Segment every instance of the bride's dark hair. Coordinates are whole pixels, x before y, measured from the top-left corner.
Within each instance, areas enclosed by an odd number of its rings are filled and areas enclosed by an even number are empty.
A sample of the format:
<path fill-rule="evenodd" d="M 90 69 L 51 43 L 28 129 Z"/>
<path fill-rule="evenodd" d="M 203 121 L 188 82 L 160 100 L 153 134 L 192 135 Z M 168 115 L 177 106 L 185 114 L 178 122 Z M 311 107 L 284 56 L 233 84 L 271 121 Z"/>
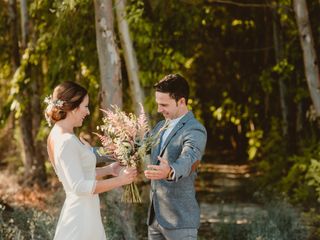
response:
<path fill-rule="evenodd" d="M 67 81 L 62 83 L 55 87 L 52 97 L 51 96 L 46 99 L 46 102 L 48 105 L 45 111 L 45 115 L 47 120 L 49 124 L 53 124 L 58 121 L 66 118 L 67 112 L 71 111 L 75 109 L 80 105 L 84 98 L 87 94 L 87 90 L 78 84 L 70 81 Z"/>

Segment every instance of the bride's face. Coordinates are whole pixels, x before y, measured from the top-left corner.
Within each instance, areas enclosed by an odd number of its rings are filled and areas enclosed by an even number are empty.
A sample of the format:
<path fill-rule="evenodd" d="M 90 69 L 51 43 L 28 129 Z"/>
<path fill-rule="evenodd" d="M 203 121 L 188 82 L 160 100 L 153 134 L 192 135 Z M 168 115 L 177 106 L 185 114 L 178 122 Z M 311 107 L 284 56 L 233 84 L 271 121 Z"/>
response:
<path fill-rule="evenodd" d="M 74 112 L 73 116 L 74 116 L 75 127 L 81 127 L 86 116 L 90 114 L 89 108 L 88 107 L 89 101 L 89 97 L 87 94 L 85 97 L 79 106 L 79 107 L 73 110 Z"/>

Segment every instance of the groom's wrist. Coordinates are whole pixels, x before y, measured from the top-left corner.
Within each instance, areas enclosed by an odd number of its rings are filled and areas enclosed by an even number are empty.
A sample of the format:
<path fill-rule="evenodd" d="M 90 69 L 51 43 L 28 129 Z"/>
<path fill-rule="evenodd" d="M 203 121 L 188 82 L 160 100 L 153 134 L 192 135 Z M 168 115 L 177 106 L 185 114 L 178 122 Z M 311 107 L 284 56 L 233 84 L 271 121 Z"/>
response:
<path fill-rule="evenodd" d="M 174 180 L 175 171 L 174 170 L 171 166 L 170 168 L 170 172 L 169 170 L 167 177 L 167 180 L 171 181 Z"/>

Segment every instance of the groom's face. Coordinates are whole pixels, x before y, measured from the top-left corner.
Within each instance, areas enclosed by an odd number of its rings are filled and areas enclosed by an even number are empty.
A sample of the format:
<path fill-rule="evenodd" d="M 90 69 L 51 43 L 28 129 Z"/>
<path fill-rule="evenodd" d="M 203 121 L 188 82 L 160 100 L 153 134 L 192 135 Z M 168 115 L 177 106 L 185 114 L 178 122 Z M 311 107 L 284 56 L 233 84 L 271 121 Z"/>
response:
<path fill-rule="evenodd" d="M 164 93 L 156 91 L 155 96 L 156 102 L 158 106 L 158 112 L 162 114 L 163 115 L 165 119 L 169 120 L 178 118 L 181 114 L 180 108 L 181 104 L 180 99 L 177 103 L 173 98 L 170 97 L 169 93 Z"/>

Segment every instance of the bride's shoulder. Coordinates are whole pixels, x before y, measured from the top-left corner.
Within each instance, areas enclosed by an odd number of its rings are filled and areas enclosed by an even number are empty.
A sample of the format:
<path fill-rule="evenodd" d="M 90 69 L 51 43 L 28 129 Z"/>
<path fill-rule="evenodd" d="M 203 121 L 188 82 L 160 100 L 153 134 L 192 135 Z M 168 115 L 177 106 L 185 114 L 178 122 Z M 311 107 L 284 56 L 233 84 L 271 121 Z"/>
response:
<path fill-rule="evenodd" d="M 58 140 L 57 138 L 56 145 L 56 152 L 58 155 L 59 156 L 72 153 L 74 154 L 79 151 L 79 148 L 76 136 L 71 134 L 62 134 Z"/>
<path fill-rule="evenodd" d="M 72 143 L 76 142 L 76 136 L 73 134 L 68 133 L 65 133 L 61 134 L 59 138 L 60 142 L 65 143 Z"/>
<path fill-rule="evenodd" d="M 61 139 L 65 141 L 75 141 L 76 140 L 76 136 L 74 134 L 68 133 L 64 133 L 62 134 L 61 135 Z"/>
<path fill-rule="evenodd" d="M 74 134 L 66 133 L 51 133 L 48 138 L 48 142 L 53 142 L 55 146 L 60 148 L 68 145 L 72 145 L 72 144 L 76 143 L 76 136 Z"/>

